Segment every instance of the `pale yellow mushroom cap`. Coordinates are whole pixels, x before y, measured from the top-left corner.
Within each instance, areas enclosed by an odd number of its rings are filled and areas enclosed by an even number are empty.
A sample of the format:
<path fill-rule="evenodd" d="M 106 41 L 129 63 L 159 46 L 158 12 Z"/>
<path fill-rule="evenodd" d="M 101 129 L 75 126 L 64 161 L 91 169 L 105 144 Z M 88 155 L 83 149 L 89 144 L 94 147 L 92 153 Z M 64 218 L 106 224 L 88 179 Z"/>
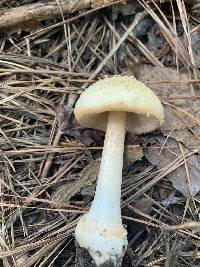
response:
<path fill-rule="evenodd" d="M 106 78 L 98 81 L 86 89 L 81 95 L 76 104 L 74 113 L 77 120 L 82 125 L 89 128 L 93 128 L 105 131 L 106 129 L 108 112 L 113 111 L 122 111 L 127 112 L 127 117 L 126 130 L 138 134 L 149 132 L 158 128 L 162 125 L 164 116 L 163 108 L 159 99 L 153 92 L 152 90 L 132 76 L 118 76 L 118 75 L 110 78 Z"/>

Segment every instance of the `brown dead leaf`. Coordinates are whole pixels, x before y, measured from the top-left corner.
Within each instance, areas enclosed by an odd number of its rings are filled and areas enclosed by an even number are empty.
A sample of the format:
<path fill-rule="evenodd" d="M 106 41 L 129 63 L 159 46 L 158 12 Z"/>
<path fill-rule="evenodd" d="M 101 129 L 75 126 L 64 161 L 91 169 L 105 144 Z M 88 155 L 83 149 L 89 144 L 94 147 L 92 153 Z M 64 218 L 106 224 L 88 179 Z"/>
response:
<path fill-rule="evenodd" d="M 56 110 L 56 115 L 58 123 L 58 127 L 61 133 L 72 137 L 84 144 L 88 146 L 94 144 L 97 146 L 102 143 L 103 138 L 105 134 L 104 132 L 97 130 L 93 129 L 85 128 L 78 124 L 73 112 L 73 108 L 62 105 L 59 105 Z"/>
<path fill-rule="evenodd" d="M 143 153 L 142 148 L 138 145 L 127 145 L 125 146 L 124 155 L 124 168 L 126 168 L 134 162 L 138 160 L 141 160 L 142 156 L 143 158 Z"/>
<path fill-rule="evenodd" d="M 67 131 L 67 129 L 69 126 L 71 114 L 72 112 L 70 114 L 70 111 L 66 109 L 64 105 L 59 105 L 56 110 L 56 115 L 58 123 L 58 127 L 61 132 L 63 133 Z"/>
<path fill-rule="evenodd" d="M 52 195 L 52 200 L 57 201 L 65 202 L 68 203 L 73 196 L 79 192 L 80 192 L 81 189 L 87 186 L 92 184 L 97 178 L 98 173 L 99 171 L 100 161 L 98 160 L 92 162 L 88 165 L 80 172 L 79 177 L 75 182 L 71 184 L 72 185 L 66 188 L 66 185 L 62 184 Z"/>
<path fill-rule="evenodd" d="M 94 196 L 96 188 L 96 187 L 93 183 L 93 185 L 84 186 L 81 190 L 81 192 L 80 192 L 82 196 Z"/>
<path fill-rule="evenodd" d="M 178 73 L 176 69 L 170 68 L 165 68 L 153 67 L 150 65 L 144 65 L 137 74 L 137 78 L 142 81 L 146 83 L 149 87 L 153 89 L 158 96 L 167 103 L 168 101 L 169 105 L 164 103 L 165 118 L 164 123 L 161 128 L 161 132 L 167 137 L 170 133 L 170 137 L 174 138 L 175 140 L 183 142 L 186 146 L 192 149 L 195 147 L 200 146 L 200 126 L 197 125 L 192 118 L 193 117 L 200 121 L 200 112 L 199 105 L 200 99 L 192 99 L 191 96 L 193 96 L 190 85 L 187 81 L 191 80 L 189 76 L 185 73 Z M 196 90 L 196 96 L 200 96 L 200 92 Z M 186 113 L 190 114 L 189 117 Z M 199 136 L 199 139 L 196 137 Z M 180 83 L 177 81 L 181 81 Z"/>
<path fill-rule="evenodd" d="M 187 165 L 189 177 L 187 175 L 185 165 L 182 165 L 172 172 L 167 176 L 172 183 L 175 189 L 179 191 L 186 197 L 193 197 L 199 192 L 200 188 L 200 181 L 199 177 L 200 169 L 200 158 L 196 155 L 191 155 L 187 160 Z M 174 140 L 170 138 L 166 141 L 166 139 L 160 136 L 156 140 L 156 144 L 146 148 L 144 152 L 145 156 L 151 163 L 155 165 L 159 168 L 163 168 L 171 162 L 180 155 L 182 155 L 179 144 Z M 184 153 L 188 152 L 188 149 L 182 145 Z M 162 145 L 166 142 L 164 146 Z M 160 151 L 162 147 L 162 152 Z"/>
<path fill-rule="evenodd" d="M 152 210 L 153 200 L 150 199 L 152 198 L 143 198 L 141 199 L 136 201 L 132 203 L 131 202 L 131 206 L 140 211 L 146 214 L 150 214 L 150 213 Z"/>
<path fill-rule="evenodd" d="M 137 74 L 137 78 L 146 84 L 151 88 L 153 89 L 155 93 L 161 97 L 167 97 L 173 95 L 183 95 L 188 94 L 186 95 L 191 96 L 191 90 L 188 83 L 185 81 L 191 80 L 189 76 L 185 73 L 181 72 L 178 72 L 177 69 L 164 67 L 155 67 L 151 65 L 142 65 L 140 69 Z M 191 100 L 179 99 L 175 99 L 170 101 L 179 106 L 184 107 L 186 106 L 189 110 L 190 107 L 187 105 L 189 104 Z"/>
<path fill-rule="evenodd" d="M 137 200 L 127 207 L 123 209 L 123 215 L 126 216 L 140 219 L 144 219 L 144 217 L 140 216 L 137 212 L 137 211 L 141 212 L 145 214 L 150 214 L 152 210 L 153 200 L 152 202 L 151 198 L 143 198 L 138 200 Z M 129 220 L 125 220 L 126 224 L 127 224 L 128 230 L 133 235 L 134 235 L 138 232 L 146 228 L 146 225 L 141 223 Z"/>

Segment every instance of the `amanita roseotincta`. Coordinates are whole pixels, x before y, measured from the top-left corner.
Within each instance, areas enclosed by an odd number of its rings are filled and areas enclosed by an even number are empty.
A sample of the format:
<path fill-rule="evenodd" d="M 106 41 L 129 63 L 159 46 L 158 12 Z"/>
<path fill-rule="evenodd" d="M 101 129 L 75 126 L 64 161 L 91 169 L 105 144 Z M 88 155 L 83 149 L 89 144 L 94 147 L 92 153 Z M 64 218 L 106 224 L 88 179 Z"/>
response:
<path fill-rule="evenodd" d="M 85 90 L 81 95 L 75 106 L 75 116 L 79 123 L 85 127 L 98 129 L 106 131 L 102 156 L 95 195 L 94 199 L 88 213 L 82 216 L 77 225 L 75 232 L 75 237 L 80 247 L 87 249 L 97 266 L 107 263 L 112 264 L 108 266 L 120 266 L 123 257 L 127 247 L 127 232 L 123 226 L 122 222 L 120 205 L 123 159 L 125 133 L 128 131 L 138 134 L 146 133 L 154 130 L 159 127 L 163 122 L 164 115 L 162 106 L 157 96 L 144 84 L 131 76 L 118 76 L 118 75 L 98 81 Z"/>

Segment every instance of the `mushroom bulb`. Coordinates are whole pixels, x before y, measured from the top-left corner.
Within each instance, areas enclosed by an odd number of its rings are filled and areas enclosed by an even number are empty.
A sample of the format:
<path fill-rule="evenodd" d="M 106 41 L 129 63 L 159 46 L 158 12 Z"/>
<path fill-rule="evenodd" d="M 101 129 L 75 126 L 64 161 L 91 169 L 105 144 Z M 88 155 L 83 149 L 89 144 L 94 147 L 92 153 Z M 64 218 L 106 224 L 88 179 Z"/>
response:
<path fill-rule="evenodd" d="M 114 77 L 100 80 L 85 90 L 80 97 L 75 106 L 75 116 L 79 123 L 85 127 L 98 129 L 106 132 L 100 168 L 94 200 L 88 213 L 82 216 L 77 225 L 75 232 L 75 237 L 80 247 L 87 249 L 97 266 L 108 263 L 109 266 L 120 266 L 127 246 L 127 233 L 122 224 L 120 204 L 123 160 L 124 142 L 126 130 L 136 134 L 140 134 L 149 132 L 159 127 L 163 122 L 164 115 L 162 106 L 157 96 L 144 84 L 133 77 L 129 76 L 112 76 Z"/>

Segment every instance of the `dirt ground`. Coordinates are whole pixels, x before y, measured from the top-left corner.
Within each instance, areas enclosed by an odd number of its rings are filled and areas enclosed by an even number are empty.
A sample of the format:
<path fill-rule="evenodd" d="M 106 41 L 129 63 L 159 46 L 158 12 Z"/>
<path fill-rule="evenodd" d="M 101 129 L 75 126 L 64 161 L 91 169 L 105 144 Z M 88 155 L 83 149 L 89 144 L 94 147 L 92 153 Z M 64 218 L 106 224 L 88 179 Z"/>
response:
<path fill-rule="evenodd" d="M 146 267 L 200 267 L 200 194 L 200 157 L 199 153 L 200 141 L 200 0 L 194 0 L 126 0 L 115 1 L 111 0 L 41 0 L 0 0 L 0 203 L 1 209 L 0 226 L 0 267 L 64 267 L 68 266 L 84 267 L 94 266 L 88 254 L 77 246 L 74 236 L 74 229 L 79 219 L 89 208 L 94 196 L 105 132 L 86 128 L 79 125 L 74 116 L 74 105 L 82 92 L 97 80 L 117 74 L 126 75 L 133 75 L 152 89 L 162 102 L 165 114 L 164 124 L 156 131 L 141 135 L 126 134 L 125 145 L 121 206 L 123 222 L 128 232 L 128 247 L 121 266 Z"/>

